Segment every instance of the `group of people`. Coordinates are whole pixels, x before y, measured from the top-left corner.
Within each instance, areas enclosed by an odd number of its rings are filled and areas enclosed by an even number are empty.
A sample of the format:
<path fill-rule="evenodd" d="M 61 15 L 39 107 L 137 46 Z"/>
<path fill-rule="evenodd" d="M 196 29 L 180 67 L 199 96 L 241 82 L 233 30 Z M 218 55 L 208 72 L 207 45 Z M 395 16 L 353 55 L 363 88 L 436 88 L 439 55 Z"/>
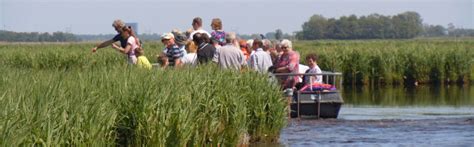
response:
<path fill-rule="evenodd" d="M 194 67 L 203 64 L 217 64 L 220 68 L 237 70 L 248 69 L 264 74 L 269 72 L 274 73 L 323 73 L 317 64 L 318 56 L 315 54 L 308 54 L 305 59 L 308 66 L 303 65 L 299 63 L 300 57 L 299 53 L 293 50 L 292 42 L 286 39 L 279 41 L 272 41 L 263 38 L 261 39 L 257 38 L 249 40 L 238 39 L 236 33 L 223 31 L 222 22 L 219 18 L 212 19 L 211 26 L 213 31 L 210 33 L 202 28 L 203 23 L 201 17 L 195 17 L 192 22 L 192 28 L 184 32 L 175 29 L 170 32 L 161 35 L 161 41 L 164 45 L 164 49 L 160 54 L 156 56 L 161 69 L 165 69 L 170 67 L 179 68 L 183 66 L 189 66 Z M 126 55 L 129 64 L 133 64 L 142 68 L 151 69 L 152 65 L 144 55 L 144 51 L 141 45 L 141 42 L 133 31 L 131 27 L 125 25 L 122 20 L 115 20 L 112 25 L 118 34 L 113 38 L 97 45 L 92 51 L 109 46 Z M 306 84 L 311 84 L 315 82 L 322 83 L 322 76 L 305 76 L 301 78 L 300 76 L 280 76 L 278 78 L 283 88 L 293 88 L 299 82 Z M 114 43 L 120 40 L 120 46 Z"/>

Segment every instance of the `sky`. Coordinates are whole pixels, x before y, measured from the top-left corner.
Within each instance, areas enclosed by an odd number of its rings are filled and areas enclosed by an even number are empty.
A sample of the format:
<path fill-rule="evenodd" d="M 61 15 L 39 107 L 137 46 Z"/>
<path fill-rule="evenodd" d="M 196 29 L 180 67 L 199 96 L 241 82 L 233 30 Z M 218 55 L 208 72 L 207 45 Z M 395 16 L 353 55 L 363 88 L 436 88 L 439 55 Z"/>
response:
<path fill-rule="evenodd" d="M 0 30 L 6 30 L 20 32 L 49 32 L 62 31 L 77 34 L 111 34 L 116 33 L 111 25 L 114 19 L 121 19 L 127 22 L 138 22 L 138 33 L 159 33 L 168 32 L 175 29 L 185 30 L 191 28 L 192 19 L 198 16 L 203 18 L 203 28 L 210 31 L 210 23 L 213 18 L 220 18 L 223 22 L 224 31 L 246 34 L 273 32 L 277 29 L 281 29 L 284 33 L 290 33 L 301 30 L 301 25 L 316 13 L 328 18 L 337 18 L 353 14 L 360 16 L 376 13 L 384 15 L 395 15 L 407 11 L 414 11 L 420 14 L 424 23 L 438 25 L 447 27 L 448 23 L 453 23 L 456 27 L 469 28 L 474 28 L 474 0 L 0 0 Z"/>

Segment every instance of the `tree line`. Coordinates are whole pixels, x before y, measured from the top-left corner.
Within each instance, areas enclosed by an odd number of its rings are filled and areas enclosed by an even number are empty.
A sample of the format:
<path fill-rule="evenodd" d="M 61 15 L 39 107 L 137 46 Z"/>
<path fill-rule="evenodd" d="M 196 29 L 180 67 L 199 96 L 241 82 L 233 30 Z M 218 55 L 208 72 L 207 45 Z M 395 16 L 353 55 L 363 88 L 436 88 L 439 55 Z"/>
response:
<path fill-rule="evenodd" d="M 451 22 L 447 28 L 440 25 L 435 25 L 423 24 L 421 16 L 416 12 L 408 11 L 392 16 L 386 16 L 378 14 L 371 14 L 367 16 L 361 16 L 359 17 L 355 15 L 345 16 L 338 18 L 327 18 L 321 15 L 314 15 L 310 17 L 308 21 L 302 24 L 302 30 L 292 34 L 284 33 L 280 28 L 273 32 L 269 32 L 265 34 L 239 34 L 240 37 L 244 39 L 263 38 L 280 40 L 285 39 L 313 40 L 320 39 L 408 39 L 416 37 L 474 37 L 474 29 L 456 28 Z M 33 32 L 29 33 L 0 30 L 0 41 L 25 42 L 61 42 L 84 41 L 93 41 L 111 39 L 116 34 L 84 35 L 76 35 L 69 33 L 60 32 L 48 33 L 43 33 Z M 159 40 L 160 34 L 140 34 L 139 37 L 143 40 Z"/>
<path fill-rule="evenodd" d="M 302 25 L 302 31 L 296 33 L 296 38 L 305 40 L 324 39 L 384 39 L 407 38 L 413 38 L 420 35 L 423 29 L 421 16 L 415 12 L 406 12 L 393 16 L 386 16 L 378 14 L 373 14 L 366 16 L 357 17 L 356 15 L 343 16 L 338 19 L 332 18 L 326 18 L 321 15 L 312 15 L 309 20 Z"/>
<path fill-rule="evenodd" d="M 16 32 L 10 31 L 0 30 L 0 41 L 19 42 L 66 42 L 81 41 L 75 35 L 71 33 L 59 32 L 50 33 L 44 32 L 46 33 L 32 32 Z"/>
<path fill-rule="evenodd" d="M 357 17 L 357 15 L 343 16 L 338 19 L 334 18 L 326 18 L 321 15 L 312 15 L 307 22 L 303 23 L 301 31 L 296 32 L 296 38 L 303 40 L 328 39 L 408 39 L 416 37 L 439 37 L 446 36 L 457 37 L 474 36 L 474 29 L 470 29 L 456 28 L 451 22 L 446 29 L 440 25 L 433 25 L 423 24 L 421 16 L 416 12 L 408 11 L 392 16 L 386 16 L 378 14 L 373 14 L 366 16 Z"/>

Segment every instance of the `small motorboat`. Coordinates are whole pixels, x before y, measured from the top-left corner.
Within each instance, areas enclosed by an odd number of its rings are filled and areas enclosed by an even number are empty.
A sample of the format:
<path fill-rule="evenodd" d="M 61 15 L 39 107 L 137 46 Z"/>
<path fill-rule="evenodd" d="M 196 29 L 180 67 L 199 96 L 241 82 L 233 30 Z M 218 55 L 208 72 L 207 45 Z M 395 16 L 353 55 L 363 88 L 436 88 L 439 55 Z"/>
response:
<path fill-rule="evenodd" d="M 302 74 L 290 73 L 282 74 L 284 73 L 273 74 L 276 76 L 304 76 L 302 75 L 311 76 L 322 75 L 323 77 L 324 85 L 331 85 L 331 88 L 322 88 L 317 86 L 315 87 L 312 85 L 307 88 L 293 92 L 293 89 L 286 89 L 285 92 L 288 99 L 290 110 L 289 114 L 291 118 L 299 117 L 303 116 L 307 117 L 326 118 L 337 118 L 341 107 L 344 102 L 342 97 L 339 91 L 336 87 L 337 83 L 337 77 L 343 74 L 336 72 L 329 72 L 325 71 L 325 72 L 317 74 L 312 74 L 308 73 Z"/>

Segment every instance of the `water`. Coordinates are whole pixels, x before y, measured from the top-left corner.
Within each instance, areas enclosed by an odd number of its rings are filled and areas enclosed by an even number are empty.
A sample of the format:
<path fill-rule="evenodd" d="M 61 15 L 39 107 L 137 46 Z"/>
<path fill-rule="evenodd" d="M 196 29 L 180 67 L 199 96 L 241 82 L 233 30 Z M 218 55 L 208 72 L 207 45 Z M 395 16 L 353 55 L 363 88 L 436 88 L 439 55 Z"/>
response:
<path fill-rule="evenodd" d="M 346 87 L 341 90 L 345 103 L 341 109 L 338 119 L 327 119 L 323 120 L 307 119 L 298 120 L 294 119 L 290 121 L 288 126 L 282 130 L 280 138 L 280 145 L 291 146 L 474 146 L 474 86 L 425 87 L 421 86 L 412 88 L 396 87 L 370 88 L 354 88 Z"/>

